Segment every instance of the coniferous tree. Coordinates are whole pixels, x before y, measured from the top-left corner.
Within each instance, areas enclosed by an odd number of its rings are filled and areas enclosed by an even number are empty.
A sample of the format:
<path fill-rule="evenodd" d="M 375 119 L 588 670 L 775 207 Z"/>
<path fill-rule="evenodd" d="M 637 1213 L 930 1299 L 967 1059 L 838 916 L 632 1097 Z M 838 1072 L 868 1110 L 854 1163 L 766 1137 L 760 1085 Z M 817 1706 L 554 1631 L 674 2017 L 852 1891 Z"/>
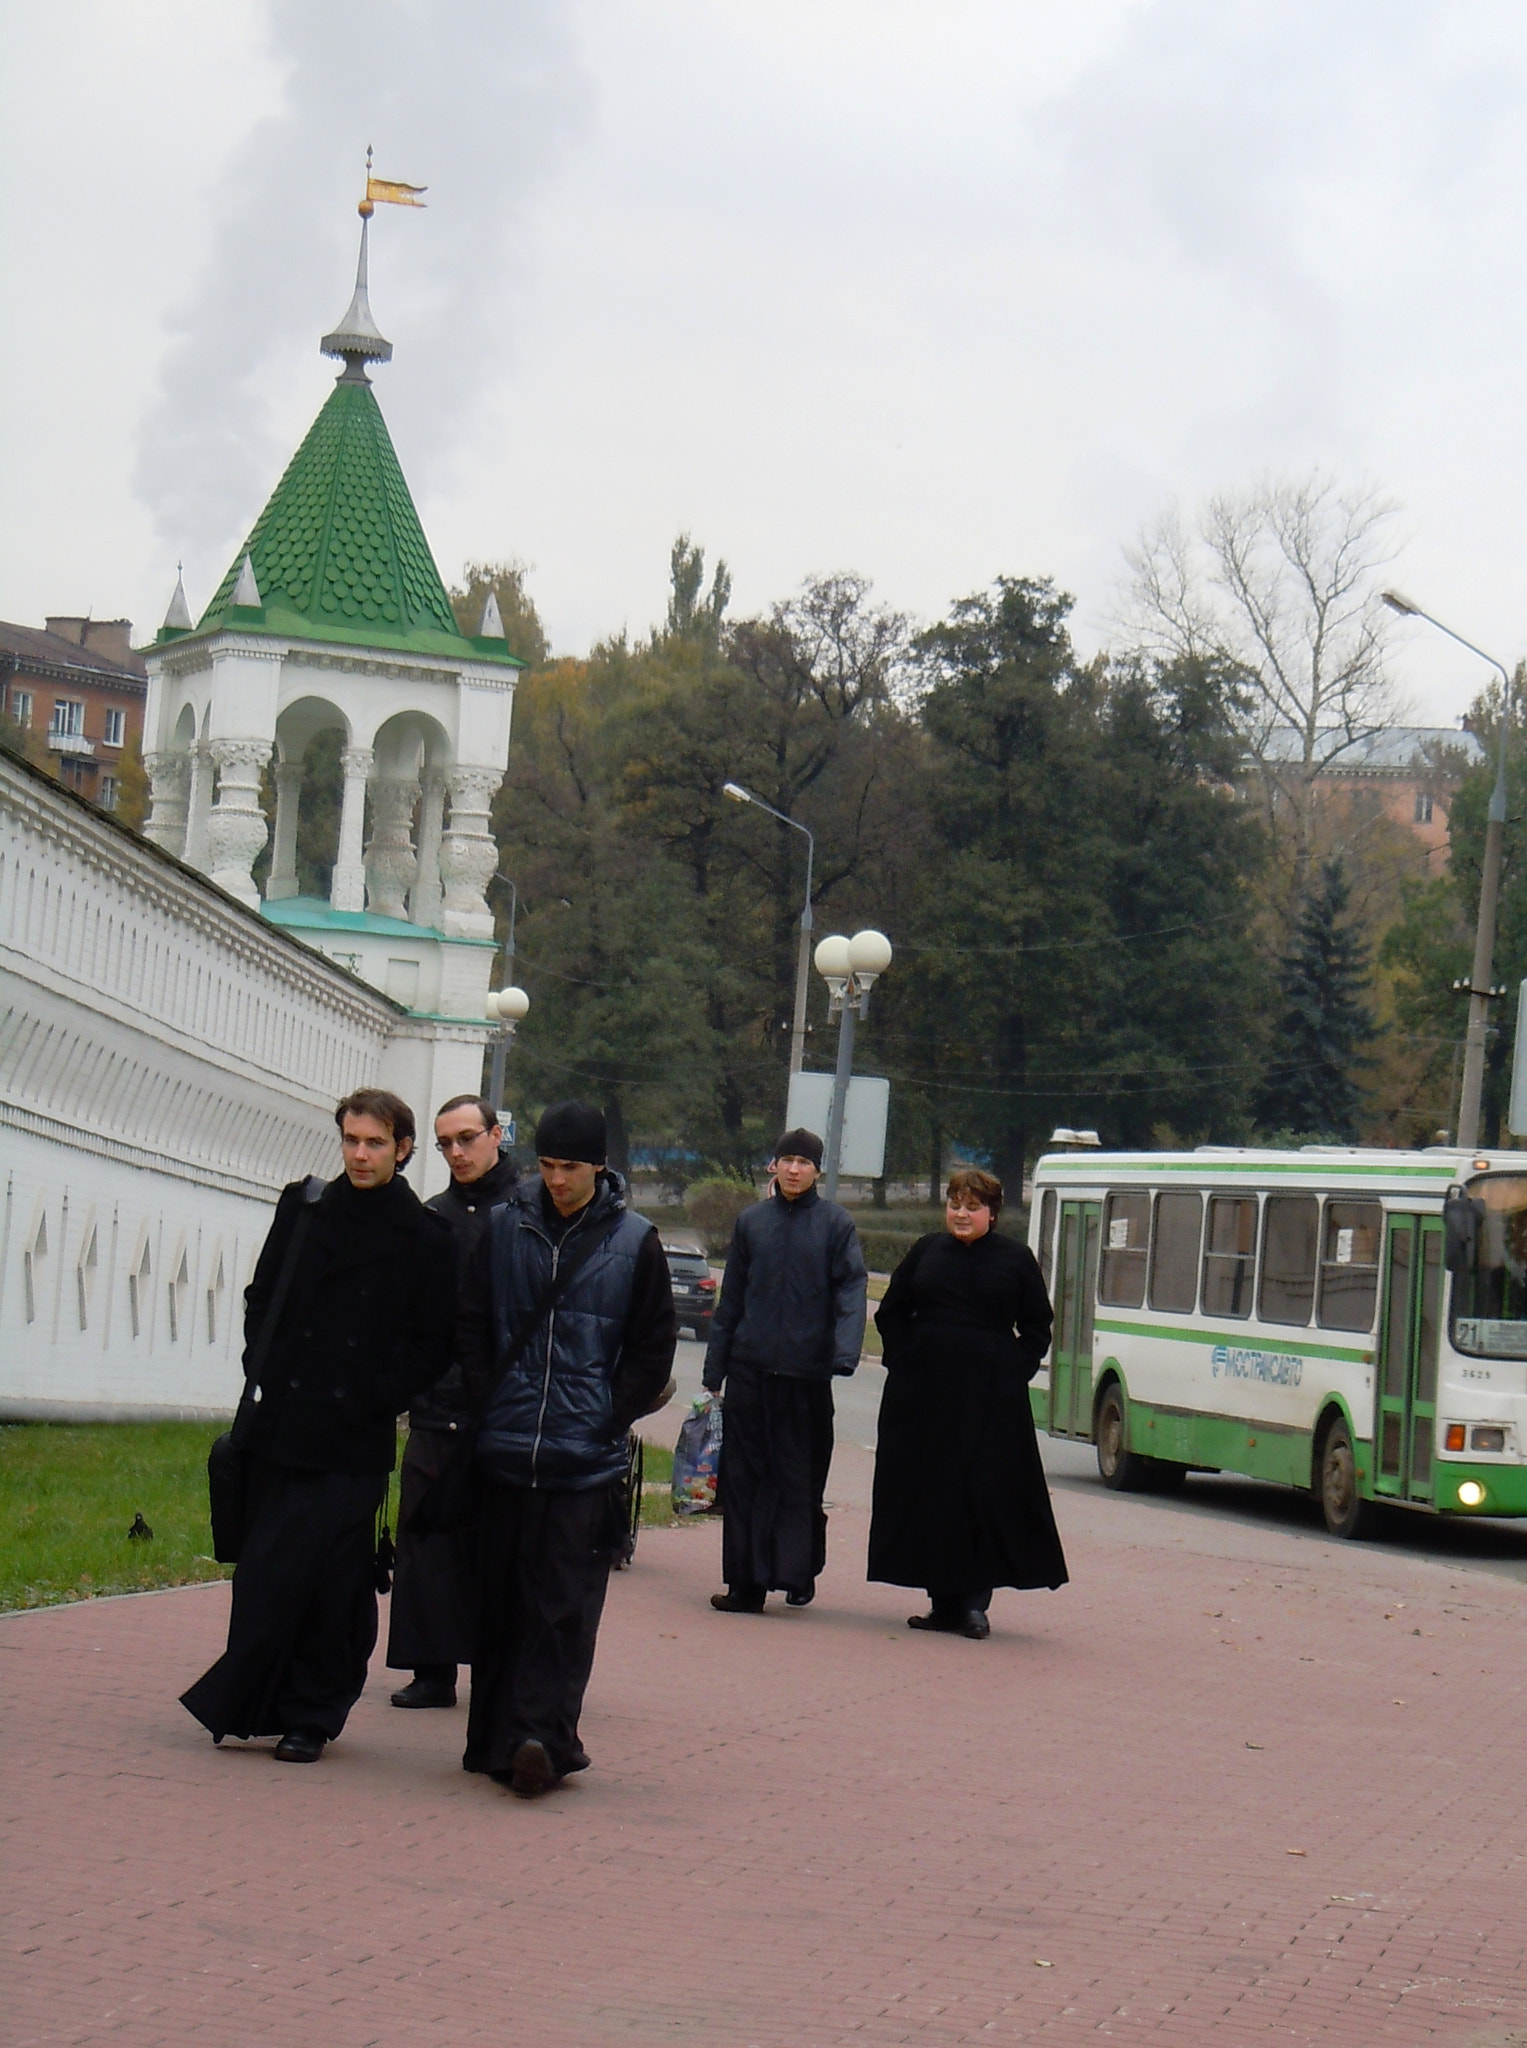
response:
<path fill-rule="evenodd" d="M 1374 1019 L 1364 1000 L 1369 968 L 1367 950 L 1345 919 L 1351 894 L 1339 859 L 1324 861 L 1298 918 L 1292 946 L 1282 965 L 1281 984 L 1283 1005 L 1257 1115 L 1264 1128 L 1320 1136 L 1338 1142 L 1354 1142 L 1361 1099 L 1353 1070 L 1363 1062 L 1362 1048 L 1374 1034 Z"/>

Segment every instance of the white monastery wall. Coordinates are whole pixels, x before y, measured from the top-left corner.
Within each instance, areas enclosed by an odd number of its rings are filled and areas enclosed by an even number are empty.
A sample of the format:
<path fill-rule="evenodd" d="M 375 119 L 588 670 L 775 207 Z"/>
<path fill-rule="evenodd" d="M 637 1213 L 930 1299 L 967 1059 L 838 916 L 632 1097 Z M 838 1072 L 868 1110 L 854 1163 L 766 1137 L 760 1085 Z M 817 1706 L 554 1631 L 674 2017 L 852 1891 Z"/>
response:
<path fill-rule="evenodd" d="M 281 1186 L 298 1176 L 340 1169 L 332 1105 L 356 1085 L 391 1086 L 413 1106 L 427 1139 L 410 1173 L 422 1193 L 445 1178 L 426 1136 L 436 1103 L 480 1085 L 483 1030 L 416 1017 L 44 778 L 0 755 L 0 1419 L 192 1418 L 228 1412 L 240 1386 L 242 1296 Z"/>

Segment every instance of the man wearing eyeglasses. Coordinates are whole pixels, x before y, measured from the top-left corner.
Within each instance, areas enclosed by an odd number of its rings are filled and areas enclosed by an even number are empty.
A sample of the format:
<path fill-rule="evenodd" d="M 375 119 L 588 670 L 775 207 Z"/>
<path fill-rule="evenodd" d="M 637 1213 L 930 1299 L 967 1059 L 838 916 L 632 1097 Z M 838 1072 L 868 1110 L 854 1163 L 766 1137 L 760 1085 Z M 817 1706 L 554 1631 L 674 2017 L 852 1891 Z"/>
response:
<path fill-rule="evenodd" d="M 420 1536 L 409 1529 L 415 1504 L 444 1467 L 456 1434 L 467 1427 L 468 1417 L 459 1363 L 412 1406 L 400 1477 L 399 1530 L 387 1654 L 388 1667 L 413 1671 L 412 1681 L 390 1696 L 398 1708 L 452 1708 L 456 1703 L 457 1667 L 471 1658 L 473 1533 L 465 1529 Z M 482 1097 L 458 1096 L 445 1103 L 435 1117 L 435 1142 L 451 1173 L 450 1185 L 426 1204 L 450 1223 L 462 1273 L 495 1205 L 511 1199 L 517 1179 L 511 1159 L 501 1149 L 503 1134 L 496 1108 Z M 442 1315 L 454 1315 L 454 1304 L 442 1304 Z"/>

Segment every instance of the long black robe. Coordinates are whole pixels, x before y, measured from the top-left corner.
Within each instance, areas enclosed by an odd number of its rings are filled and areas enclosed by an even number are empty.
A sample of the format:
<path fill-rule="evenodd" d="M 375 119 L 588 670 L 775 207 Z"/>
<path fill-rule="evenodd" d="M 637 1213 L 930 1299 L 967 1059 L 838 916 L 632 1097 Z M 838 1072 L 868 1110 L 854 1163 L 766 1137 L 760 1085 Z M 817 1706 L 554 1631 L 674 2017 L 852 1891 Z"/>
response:
<path fill-rule="evenodd" d="M 883 1340 L 887 1380 L 880 1410 L 868 1571 L 870 1580 L 937 1589 L 1060 1586 L 1068 1577 L 1038 1450 L 1028 1386 L 1048 1347 L 1053 1315 L 1036 1261 L 1023 1243 L 990 1232 L 968 1245 L 941 1231 L 918 1240 L 897 1268 L 875 1319 Z"/>
<path fill-rule="evenodd" d="M 386 1661 L 389 1668 L 443 1671 L 471 1660 L 475 1606 L 475 1531 L 466 1527 L 420 1536 L 411 1527 L 414 1509 L 455 1453 L 460 1433 L 472 1425 L 459 1364 L 410 1408 L 408 1434 L 400 1469 L 395 1568 L 390 1602 Z M 458 1252 L 458 1273 L 464 1274 L 494 1205 L 511 1199 L 518 1181 L 512 1159 L 502 1154 L 478 1181 L 451 1184 L 425 1205 L 450 1225 Z"/>
<path fill-rule="evenodd" d="M 227 1649 L 181 1699 L 211 1734 L 247 1737 L 310 1730 L 335 1739 L 364 1684 L 377 1632 L 375 1519 L 395 1457 L 396 1415 L 407 1399 L 440 1377 L 448 1365 L 456 1270 L 450 1233 L 399 1176 L 377 1189 L 357 1190 L 344 1177 L 330 1184 L 308 1221 L 287 1299 L 260 1375 L 260 1399 L 242 1402 L 233 1433 L 250 1458 L 245 1536 L 234 1578 Z M 253 1356 L 301 1210 L 301 1183 L 284 1192 L 246 1297 L 246 1363 Z"/>
<path fill-rule="evenodd" d="M 722 1575 L 732 1592 L 746 1596 L 774 1590 L 809 1590 L 825 1567 L 827 1526 L 824 1499 L 834 1446 L 834 1408 L 831 1381 L 758 1371 L 733 1359 L 727 1376 L 717 1501 L 722 1514 Z"/>

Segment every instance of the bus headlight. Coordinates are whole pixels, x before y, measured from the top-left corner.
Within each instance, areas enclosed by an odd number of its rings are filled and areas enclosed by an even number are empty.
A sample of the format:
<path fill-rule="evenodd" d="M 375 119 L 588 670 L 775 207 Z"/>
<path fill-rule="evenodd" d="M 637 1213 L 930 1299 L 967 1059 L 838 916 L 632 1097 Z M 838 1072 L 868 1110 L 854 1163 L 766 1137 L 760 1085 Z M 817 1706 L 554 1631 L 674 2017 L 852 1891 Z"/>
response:
<path fill-rule="evenodd" d="M 1459 1485 L 1458 1498 L 1461 1505 L 1467 1508 L 1476 1508 L 1482 1504 L 1485 1498 L 1485 1489 L 1478 1481 L 1468 1480 Z"/>
<path fill-rule="evenodd" d="M 1488 1453 L 1502 1453 L 1505 1449 L 1507 1435 L 1503 1426 L 1475 1426 L 1471 1432 L 1471 1446 L 1473 1450 Z"/>

